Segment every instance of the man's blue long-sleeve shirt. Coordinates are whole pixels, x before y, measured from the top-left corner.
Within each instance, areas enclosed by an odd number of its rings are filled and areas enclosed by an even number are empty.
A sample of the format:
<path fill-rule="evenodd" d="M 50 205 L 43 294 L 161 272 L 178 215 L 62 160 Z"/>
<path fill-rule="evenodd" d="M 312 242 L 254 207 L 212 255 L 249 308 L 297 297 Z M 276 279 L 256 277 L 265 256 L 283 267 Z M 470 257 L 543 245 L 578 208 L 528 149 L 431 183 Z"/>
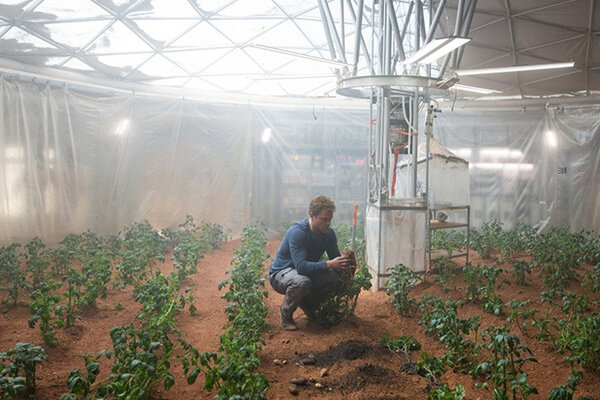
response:
<path fill-rule="evenodd" d="M 330 227 L 325 233 L 319 234 L 313 233 L 310 229 L 309 220 L 305 219 L 292 225 L 286 234 L 282 242 L 268 273 L 272 274 L 278 271 L 291 266 L 295 268 L 299 274 L 306 275 L 310 275 L 327 269 L 325 261 L 319 261 L 322 255 L 326 252 L 330 260 L 341 255 L 337 243 L 337 239 L 334 232 Z"/>

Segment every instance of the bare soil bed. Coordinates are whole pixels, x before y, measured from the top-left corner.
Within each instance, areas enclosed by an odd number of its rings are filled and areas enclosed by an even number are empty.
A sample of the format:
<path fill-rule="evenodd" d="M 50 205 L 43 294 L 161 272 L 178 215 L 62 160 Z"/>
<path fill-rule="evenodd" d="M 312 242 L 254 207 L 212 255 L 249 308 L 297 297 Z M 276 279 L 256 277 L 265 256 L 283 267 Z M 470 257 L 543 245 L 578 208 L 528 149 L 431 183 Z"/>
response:
<path fill-rule="evenodd" d="M 270 295 L 267 299 L 269 331 L 264 334 L 265 342 L 259 371 L 268 377 L 270 387 L 266 394 L 269 399 L 379 399 L 426 399 L 428 382 L 422 376 L 409 374 L 404 367 L 406 359 L 376 345 L 385 333 L 393 337 L 412 334 L 421 344 L 423 350 L 438 357 L 444 354 L 444 346 L 432 336 L 425 334 L 418 322 L 421 316 L 400 317 L 392 307 L 384 292 L 365 292 L 360 295 L 356 311 L 339 325 L 327 330 L 310 321 L 298 310 L 295 316 L 300 331 L 290 332 L 280 329 L 278 308 L 283 297 L 266 285 Z M 20 305 L 0 315 L 0 352 L 13 348 L 17 342 L 28 342 L 45 347 L 49 360 L 38 368 L 39 379 L 35 399 L 59 399 L 67 390 L 66 379 L 71 369 L 85 367 L 79 355 L 85 353 L 95 354 L 112 346 L 109 334 L 112 327 L 132 323 L 139 308 L 130 290 L 110 289 L 108 299 L 99 301 L 97 309 L 85 312 L 75 327 L 55 330 L 59 345 L 52 349 L 43 343 L 39 328 L 31 329 L 26 323 L 31 314 L 25 305 Z M 241 243 L 236 240 L 225 243 L 221 249 L 210 251 L 199 261 L 198 273 L 188 278 L 194 282 L 196 316 L 181 312 L 176 324 L 186 335 L 187 340 L 201 351 L 218 350 L 222 326 L 227 323 L 225 304 L 217 287 L 230 267 L 233 251 Z M 538 343 L 535 327 L 526 336 L 511 326 L 512 331 L 531 349 L 538 362 L 526 364 L 525 369 L 532 383 L 540 393 L 529 399 L 547 399 L 551 388 L 565 383 L 571 368 L 549 342 Z M 193 385 L 187 385 L 181 371 L 181 364 L 176 359 L 171 366 L 177 383 L 167 393 L 156 387 L 152 399 L 211 399 L 214 395 L 203 390 L 201 378 Z M 543 309 L 540 299 L 541 285 L 534 273 L 528 286 L 503 285 L 498 292 L 505 301 L 531 299 L 533 308 Z M 433 277 L 429 277 L 412 292 L 417 298 L 427 293 L 458 299 L 464 296 L 464 286 L 459 271 L 456 279 L 445 293 Z M 448 371 L 440 379 L 452 387 L 459 383 L 466 388 L 466 399 L 488 399 L 487 391 L 475 387 L 476 381 L 469 375 Z M 574 396 L 600 396 L 600 376 L 590 370 L 586 370 Z M 458 311 L 461 317 L 477 314 L 482 317 L 482 326 L 506 324 L 506 318 L 484 313 L 478 305 L 467 304 Z M 306 382 L 297 385 L 297 395 L 290 394 L 289 387 L 293 379 L 305 378 Z M 266 250 L 273 256 L 281 241 L 273 239 L 268 241 Z M 110 370 L 110 364 L 104 357 L 101 366 L 104 376 Z M 164 272 L 172 271 L 172 261 L 166 261 L 163 266 Z M 505 272 L 499 280 L 511 278 Z M 418 360 L 420 352 L 414 352 L 412 356 Z M 575 286 L 570 289 L 577 292 L 581 289 Z"/>

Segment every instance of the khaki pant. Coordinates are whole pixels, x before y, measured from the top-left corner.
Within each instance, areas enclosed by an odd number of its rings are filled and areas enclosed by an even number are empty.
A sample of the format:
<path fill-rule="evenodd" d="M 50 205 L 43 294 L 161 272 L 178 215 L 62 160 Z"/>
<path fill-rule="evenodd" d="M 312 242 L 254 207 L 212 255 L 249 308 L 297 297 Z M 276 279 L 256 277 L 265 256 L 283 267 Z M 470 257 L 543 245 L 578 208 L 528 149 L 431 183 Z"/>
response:
<path fill-rule="evenodd" d="M 282 315 L 287 318 L 291 318 L 296 309 L 300 306 L 306 313 L 311 313 L 325 297 L 330 292 L 334 290 L 342 282 L 336 270 L 328 270 L 314 274 L 310 276 L 299 274 L 295 268 L 290 267 L 271 274 L 269 280 L 271 285 L 275 291 L 285 296 L 281 308 Z"/>

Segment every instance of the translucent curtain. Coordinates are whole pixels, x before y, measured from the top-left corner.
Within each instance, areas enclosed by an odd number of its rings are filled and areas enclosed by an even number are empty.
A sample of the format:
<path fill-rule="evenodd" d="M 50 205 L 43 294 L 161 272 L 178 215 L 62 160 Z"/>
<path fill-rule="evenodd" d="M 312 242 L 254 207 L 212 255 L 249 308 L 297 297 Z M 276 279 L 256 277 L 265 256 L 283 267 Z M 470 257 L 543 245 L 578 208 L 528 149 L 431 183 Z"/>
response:
<path fill-rule="evenodd" d="M 444 111 L 435 120 L 434 135 L 449 148 L 470 162 L 470 182 L 472 217 L 473 225 L 478 226 L 491 219 L 499 219 L 508 228 L 518 221 L 536 225 L 541 229 L 547 226 L 570 226 L 574 231 L 582 229 L 600 229 L 599 207 L 600 193 L 600 106 L 580 106 L 568 108 L 555 108 L 536 111 L 520 110 L 463 110 L 452 112 Z"/>

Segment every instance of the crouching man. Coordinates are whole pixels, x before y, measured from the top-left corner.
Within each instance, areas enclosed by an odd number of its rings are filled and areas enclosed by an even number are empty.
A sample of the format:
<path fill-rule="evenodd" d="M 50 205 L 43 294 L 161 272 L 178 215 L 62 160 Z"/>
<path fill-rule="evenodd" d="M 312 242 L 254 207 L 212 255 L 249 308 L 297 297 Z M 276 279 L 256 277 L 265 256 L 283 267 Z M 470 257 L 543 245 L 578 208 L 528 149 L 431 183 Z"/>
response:
<path fill-rule="evenodd" d="M 274 290 L 285 296 L 280 311 L 283 330 L 298 330 L 292 316 L 299 306 L 310 319 L 314 314 L 314 310 L 330 291 L 335 290 L 340 283 L 340 277 L 337 270 L 349 266 L 351 262 L 350 258 L 341 256 L 338 246 L 336 236 L 330 225 L 335 209 L 335 202 L 326 196 L 318 196 L 312 199 L 309 208 L 309 218 L 294 224 L 287 231 L 269 271 L 269 281 Z M 329 261 L 318 261 L 326 251 Z"/>

